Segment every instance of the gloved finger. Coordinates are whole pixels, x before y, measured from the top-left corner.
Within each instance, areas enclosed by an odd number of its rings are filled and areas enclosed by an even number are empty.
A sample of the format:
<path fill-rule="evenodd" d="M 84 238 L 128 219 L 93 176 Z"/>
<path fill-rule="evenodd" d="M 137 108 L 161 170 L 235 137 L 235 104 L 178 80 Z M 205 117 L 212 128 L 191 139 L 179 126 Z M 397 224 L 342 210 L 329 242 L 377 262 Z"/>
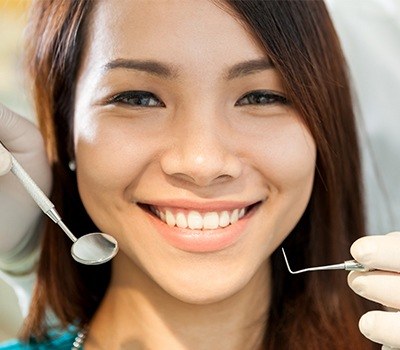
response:
<path fill-rule="evenodd" d="M 377 271 L 365 272 L 360 272 L 352 271 L 348 276 L 348 283 L 354 292 L 365 298 L 392 308 L 400 309 L 400 299 L 399 295 L 400 287 L 400 274 L 391 272 L 380 271 L 376 270 Z"/>
<path fill-rule="evenodd" d="M 2 144 L 0 142 L 0 176 L 7 174 L 10 170 L 12 166 L 10 153 L 6 150 Z"/>
<path fill-rule="evenodd" d="M 0 103 L 0 139 L 11 152 L 26 152 L 27 145 L 29 145 L 34 149 L 42 146 L 37 142 L 41 140 L 40 132 L 33 123 L 10 110 L 7 107 Z"/>
<path fill-rule="evenodd" d="M 370 311 L 362 316 L 359 322 L 359 326 L 360 330 L 366 337 L 375 342 L 394 348 L 400 348 L 400 312 Z"/>
<path fill-rule="evenodd" d="M 10 110 L 0 102 L 0 140 L 3 144 L 13 155 L 43 191 L 47 194 L 50 192 L 51 184 L 51 175 L 43 138 L 38 128 L 33 123 Z M 20 184 L 16 185 L 18 182 L 12 175 L 1 178 L 2 184 L 2 195 L 4 199 L 7 191 L 10 198 L 17 198 L 17 193 L 19 187 L 20 189 L 21 198 L 26 197 L 25 191 Z"/>
<path fill-rule="evenodd" d="M 0 104 L 0 140 L 7 149 L 13 155 L 42 190 L 46 195 L 50 194 L 52 183 L 52 176 L 51 169 L 46 154 L 44 140 L 41 134 L 34 124 L 22 117 L 12 112 L 4 106 Z M 27 235 L 31 235 L 32 231 L 36 230 L 38 221 L 41 216 L 41 211 L 18 180 L 13 174 L 9 173 L 0 177 L 0 254 L 7 254 L 15 248 Z M 6 171 L 9 165 L 4 154 L 3 155 L 5 163 L 3 170 Z"/>
<path fill-rule="evenodd" d="M 400 232 L 394 232 L 384 235 L 369 236 L 363 237 L 354 242 L 351 248 L 351 254 L 355 259 L 367 267 L 387 271 L 400 272 L 400 256 L 399 252 L 400 246 Z"/>
<path fill-rule="evenodd" d="M 395 348 L 385 345 L 383 345 L 381 349 L 382 350 L 400 350 L 399 348 Z"/>

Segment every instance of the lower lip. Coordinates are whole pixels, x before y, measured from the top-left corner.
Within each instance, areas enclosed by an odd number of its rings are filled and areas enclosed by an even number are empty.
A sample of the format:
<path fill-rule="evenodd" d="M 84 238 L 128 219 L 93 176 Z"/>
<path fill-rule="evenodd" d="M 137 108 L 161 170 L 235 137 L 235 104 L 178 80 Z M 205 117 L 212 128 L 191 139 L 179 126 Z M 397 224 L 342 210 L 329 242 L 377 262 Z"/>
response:
<path fill-rule="evenodd" d="M 145 212 L 156 229 L 165 240 L 171 245 L 181 250 L 189 252 L 213 252 L 225 249 L 235 244 L 244 233 L 250 219 L 254 214 L 258 207 L 256 206 L 237 222 L 226 227 L 212 230 L 194 230 L 175 227 L 170 227 L 160 219 L 146 211 Z"/>

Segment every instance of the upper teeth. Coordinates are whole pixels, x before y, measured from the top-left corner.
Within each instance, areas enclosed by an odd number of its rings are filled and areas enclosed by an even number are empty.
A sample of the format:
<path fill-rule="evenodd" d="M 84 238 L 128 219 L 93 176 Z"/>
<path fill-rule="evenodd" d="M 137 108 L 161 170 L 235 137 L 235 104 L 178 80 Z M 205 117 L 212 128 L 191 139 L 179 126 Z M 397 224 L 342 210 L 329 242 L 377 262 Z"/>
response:
<path fill-rule="evenodd" d="M 170 209 L 161 209 L 150 206 L 152 212 L 157 215 L 160 219 L 171 227 L 176 226 L 180 228 L 189 228 L 195 230 L 217 229 L 219 227 L 225 227 L 236 222 L 244 216 L 246 211 L 246 208 L 236 209 L 231 211 L 211 212 L 202 213 L 195 211 L 184 212 L 179 210 L 174 212 Z"/>

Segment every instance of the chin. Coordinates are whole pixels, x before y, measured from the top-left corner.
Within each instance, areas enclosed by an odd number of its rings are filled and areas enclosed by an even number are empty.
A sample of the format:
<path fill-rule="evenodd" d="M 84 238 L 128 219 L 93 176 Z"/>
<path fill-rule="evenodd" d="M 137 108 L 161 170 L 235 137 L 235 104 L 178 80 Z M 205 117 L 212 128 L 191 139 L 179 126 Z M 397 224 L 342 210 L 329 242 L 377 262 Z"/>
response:
<path fill-rule="evenodd" d="M 199 273 L 188 273 L 185 275 L 179 275 L 174 278 L 170 274 L 167 279 L 159 280 L 155 282 L 166 292 L 171 296 L 180 301 L 188 304 L 203 305 L 218 303 L 228 299 L 236 295 L 246 293 L 253 293 L 255 287 L 260 285 L 260 276 L 267 276 L 266 269 L 259 267 L 258 269 L 249 267 L 248 269 L 228 271 L 203 274 Z M 262 278 L 265 282 L 266 277 Z"/>
<path fill-rule="evenodd" d="M 207 305 L 221 302 L 231 297 L 239 292 L 244 287 L 245 283 L 241 284 L 233 285 L 218 286 L 217 288 L 214 288 L 214 284 L 210 283 L 206 288 L 167 288 L 163 288 L 167 293 L 176 299 L 184 303 L 195 305 Z"/>

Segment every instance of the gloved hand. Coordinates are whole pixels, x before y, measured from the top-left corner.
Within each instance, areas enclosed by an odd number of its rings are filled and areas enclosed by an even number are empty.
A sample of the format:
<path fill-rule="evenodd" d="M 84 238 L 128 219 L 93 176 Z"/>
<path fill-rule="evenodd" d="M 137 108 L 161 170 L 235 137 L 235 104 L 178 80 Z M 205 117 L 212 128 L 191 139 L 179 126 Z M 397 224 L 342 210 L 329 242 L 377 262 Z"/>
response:
<path fill-rule="evenodd" d="M 400 232 L 393 232 L 386 235 L 362 237 L 353 244 L 351 248 L 351 253 L 356 260 L 368 267 L 377 270 L 366 272 L 351 272 L 348 278 L 348 282 L 351 288 L 358 294 L 363 297 L 381 304 L 389 308 L 387 311 L 372 311 L 367 313 L 362 316 L 359 323 L 359 327 L 362 333 L 368 338 L 377 343 L 383 344 L 382 349 L 400 349 L 400 309 Z"/>
<path fill-rule="evenodd" d="M 37 226 L 41 211 L 14 175 L 9 172 L 10 168 L 10 158 L 4 147 L 0 145 L 0 256 L 5 254 L 15 248 L 22 239 L 28 234 L 32 234 L 32 230 Z M 0 140 L 14 156 L 43 191 L 47 195 L 50 193 L 52 182 L 51 170 L 46 156 L 42 137 L 39 131 L 34 124 L 11 111 L 0 103 Z"/>

